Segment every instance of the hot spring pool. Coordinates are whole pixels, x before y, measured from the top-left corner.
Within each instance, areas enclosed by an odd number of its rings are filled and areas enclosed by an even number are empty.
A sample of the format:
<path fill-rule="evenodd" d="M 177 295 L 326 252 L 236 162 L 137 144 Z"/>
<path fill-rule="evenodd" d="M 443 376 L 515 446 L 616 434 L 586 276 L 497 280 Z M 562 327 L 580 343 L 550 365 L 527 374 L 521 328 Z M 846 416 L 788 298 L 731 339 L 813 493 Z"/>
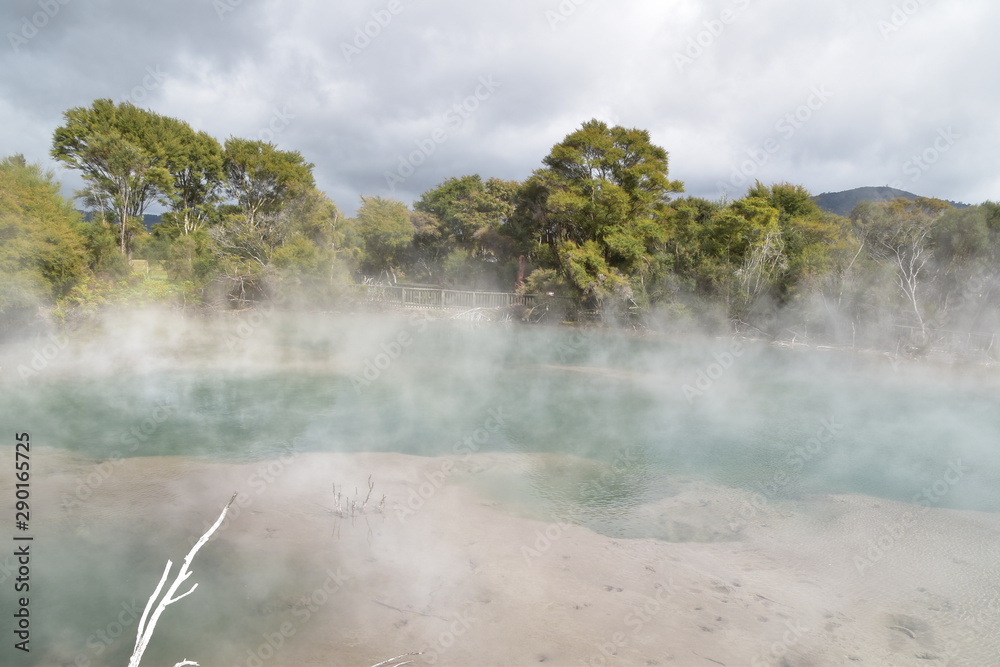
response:
<path fill-rule="evenodd" d="M 396 495 L 371 527 L 333 536 L 325 481 L 311 507 L 324 549 L 359 555 L 410 526 L 394 506 L 426 505 L 454 491 L 475 494 L 490 511 L 556 528 L 513 548 L 513 558 L 539 552 L 556 532 L 672 548 L 744 546 L 764 516 L 795 515 L 817 497 L 860 499 L 944 511 L 990 514 L 1000 511 L 1000 427 L 995 378 L 981 369 L 944 369 L 843 352 L 792 351 L 722 340 L 671 341 L 600 331 L 518 327 L 479 327 L 387 317 L 312 317 L 232 339 L 231 326 L 163 339 L 155 328 L 117 342 L 120 332 L 74 341 L 59 358 L 25 378 L 6 372 L 0 414 L 10 432 L 28 431 L 46 476 L 38 477 L 37 528 L 49 541 L 38 543 L 37 643 L 53 647 L 52 659 L 67 665 L 82 655 L 91 664 L 125 664 L 132 643 L 125 638 L 134 605 L 144 603 L 166 558 L 180 559 L 218 503 L 208 495 L 212 469 L 250 498 L 270 498 L 291 461 L 381 461 L 397 472 Z M 321 556 L 284 546 L 277 554 L 266 551 L 283 530 L 280 521 L 237 557 L 205 549 L 194 568 L 205 589 L 186 621 L 182 602 L 166 611 L 162 642 L 150 648 L 148 664 L 201 655 L 249 665 L 245 636 L 264 636 L 277 616 L 306 624 L 309 609 L 275 590 L 309 590 Z M 30 357 L 30 346 L 7 350 L 5 369 L 15 369 Z M 138 476 L 166 495 L 134 497 Z M 277 497 L 257 504 L 263 517 L 282 505 Z M 372 652 L 377 642 L 361 634 L 355 644 Z M 406 487 L 403 471 L 427 468 Z M 120 614 L 121 638 L 100 638 L 114 628 Z M 444 615 L 414 609 L 415 621 Z M 175 647 L 194 634 L 189 655 Z M 274 611 L 243 614 L 249 604 Z M 4 665 L 17 656 L 4 646 Z"/>

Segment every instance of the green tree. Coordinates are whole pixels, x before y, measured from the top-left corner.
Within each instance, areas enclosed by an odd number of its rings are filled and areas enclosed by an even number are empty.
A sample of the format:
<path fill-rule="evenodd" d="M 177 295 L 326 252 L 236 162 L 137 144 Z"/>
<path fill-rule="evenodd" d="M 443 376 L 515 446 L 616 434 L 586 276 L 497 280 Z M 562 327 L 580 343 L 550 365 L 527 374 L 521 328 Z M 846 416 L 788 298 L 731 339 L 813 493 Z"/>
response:
<path fill-rule="evenodd" d="M 86 275 L 84 239 L 79 232 L 79 215 L 59 193 L 59 186 L 51 173 L 45 173 L 38 165 L 28 165 L 21 155 L 0 160 L 0 313 L 9 324 L 15 312 L 29 313 L 40 305 L 50 305 L 65 294 Z"/>
<path fill-rule="evenodd" d="M 173 218 L 185 236 L 206 225 L 213 216 L 215 206 L 221 199 L 221 193 L 225 175 L 223 150 L 218 141 L 204 132 L 195 132 L 186 122 L 164 117 L 161 122 L 165 125 L 166 166 L 171 176 L 172 183 L 167 195 Z"/>
<path fill-rule="evenodd" d="M 846 251 L 853 251 L 855 247 L 850 238 L 850 224 L 847 219 L 822 211 L 815 203 L 809 192 L 803 186 L 783 183 L 766 186 L 758 182 L 748 192 L 747 197 L 755 197 L 765 201 L 779 213 L 778 223 L 783 239 L 787 265 L 778 287 L 780 299 L 786 300 L 802 290 L 814 285 L 832 270 L 839 256 Z"/>
<path fill-rule="evenodd" d="M 441 233 L 453 246 L 476 252 L 490 252 L 478 242 L 485 228 L 497 230 L 504 226 L 513 214 L 518 186 L 517 182 L 492 178 L 484 182 L 477 174 L 449 179 L 435 188 L 424 193 L 414 205 L 414 210 L 436 216 L 442 222 Z"/>
<path fill-rule="evenodd" d="M 669 265 L 670 272 L 661 276 L 661 281 L 673 286 L 662 288 L 661 299 L 682 292 L 691 295 L 709 296 L 715 294 L 725 282 L 724 276 L 730 271 L 724 257 L 714 250 L 712 240 L 713 224 L 722 206 L 717 203 L 700 198 L 688 197 L 672 203 L 671 232 L 665 247 L 666 255 L 661 261 L 661 265 Z"/>
<path fill-rule="evenodd" d="M 312 171 L 313 165 L 305 161 L 301 154 L 295 151 L 282 151 L 269 142 L 231 138 L 225 142 L 224 166 L 226 178 L 225 193 L 235 201 L 236 205 L 250 227 L 256 227 L 261 216 L 278 212 L 287 201 L 303 193 L 314 185 Z"/>
<path fill-rule="evenodd" d="M 424 193 L 414 205 L 413 221 L 415 234 L 410 265 L 429 281 L 467 286 L 491 286 L 512 282 L 511 262 L 516 260 L 520 245 L 511 237 L 508 223 L 513 215 L 519 183 L 493 178 L 484 181 L 478 174 L 449 179 L 435 188 Z"/>
<path fill-rule="evenodd" d="M 147 207 L 156 200 L 165 200 L 172 187 L 171 174 L 167 166 L 168 150 L 167 132 L 160 116 L 126 102 L 116 106 L 111 99 L 98 99 L 89 107 L 77 107 L 64 112 L 65 124 L 55 130 L 51 154 L 54 159 L 81 171 L 87 187 L 79 194 L 90 203 L 115 212 L 119 226 L 119 243 L 121 252 L 127 255 L 134 228 L 133 221 L 141 219 Z"/>
<path fill-rule="evenodd" d="M 282 245 L 273 252 L 270 262 L 276 270 L 286 296 L 294 293 L 301 304 L 337 295 L 340 286 L 349 281 L 349 269 L 355 257 L 351 250 L 347 248 L 343 216 L 332 201 L 324 193 L 312 188 L 287 204 L 286 209 L 290 224 L 288 236 Z"/>
<path fill-rule="evenodd" d="M 396 278 L 395 269 L 398 265 L 403 249 L 409 245 L 414 235 L 414 229 L 408 208 L 403 202 L 377 197 L 362 197 L 362 204 L 357 213 L 356 224 L 357 232 L 364 244 L 363 270 L 378 273 L 387 272 L 395 283 Z"/>
<path fill-rule="evenodd" d="M 215 243 L 221 280 L 227 285 L 226 291 L 231 302 L 243 304 L 266 296 L 268 274 L 273 254 L 296 233 L 290 209 L 293 203 L 314 189 L 312 166 L 298 152 L 280 150 L 268 142 L 231 138 L 225 142 L 224 152 L 225 192 L 234 203 L 220 207 L 221 222 L 210 230 Z"/>
<path fill-rule="evenodd" d="M 683 190 L 682 183 L 668 179 L 668 156 L 665 150 L 653 144 L 647 131 L 608 125 L 592 119 L 555 146 L 543 161 L 545 167 L 536 171 L 520 189 L 511 229 L 523 242 L 534 244 L 534 255 L 541 265 L 557 267 L 582 293 L 600 301 L 608 292 L 602 285 L 620 283 L 623 277 L 648 273 L 653 256 L 664 249 L 669 234 L 670 196 Z M 539 252 L 540 246 L 547 246 L 548 252 Z M 624 296 L 628 292 L 615 289 Z"/>

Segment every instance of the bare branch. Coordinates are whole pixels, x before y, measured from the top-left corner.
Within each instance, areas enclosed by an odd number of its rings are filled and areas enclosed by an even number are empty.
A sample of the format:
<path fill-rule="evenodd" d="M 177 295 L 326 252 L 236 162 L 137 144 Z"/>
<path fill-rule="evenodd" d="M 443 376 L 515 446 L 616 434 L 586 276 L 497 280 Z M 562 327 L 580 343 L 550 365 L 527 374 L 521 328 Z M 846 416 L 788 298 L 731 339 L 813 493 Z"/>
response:
<path fill-rule="evenodd" d="M 172 566 L 172 561 L 168 560 L 160 580 L 153 594 L 148 601 L 139 622 L 136 642 L 134 650 L 138 650 L 139 644 L 144 633 L 146 622 L 154 601 L 158 598 L 165 583 L 170 570 Z"/>
<path fill-rule="evenodd" d="M 184 594 L 176 595 L 177 589 L 191 574 L 188 569 L 196 553 L 210 538 L 223 522 L 230 507 L 237 497 L 235 491 L 230 500 L 224 508 L 216 521 L 191 549 L 183 561 L 182 566 L 177 576 L 160 601 L 146 623 L 149 610 L 154 602 L 158 597 L 168 573 L 172 566 L 172 561 L 168 562 L 160 581 L 154 593 L 150 598 L 139 624 L 135 648 L 127 667 L 139 667 L 144 652 L 152 636 L 156 624 L 167 606 L 191 594 L 198 587 L 197 582 Z M 186 660 L 178 665 L 197 664 Z"/>
<path fill-rule="evenodd" d="M 389 659 L 371 666 L 374 667 L 385 667 L 402 658 L 411 656 L 422 655 L 422 652 L 415 652 L 411 653 L 406 653 Z M 412 659 L 404 662 L 395 664 L 394 667 L 399 667 L 402 665 L 413 663 Z"/>

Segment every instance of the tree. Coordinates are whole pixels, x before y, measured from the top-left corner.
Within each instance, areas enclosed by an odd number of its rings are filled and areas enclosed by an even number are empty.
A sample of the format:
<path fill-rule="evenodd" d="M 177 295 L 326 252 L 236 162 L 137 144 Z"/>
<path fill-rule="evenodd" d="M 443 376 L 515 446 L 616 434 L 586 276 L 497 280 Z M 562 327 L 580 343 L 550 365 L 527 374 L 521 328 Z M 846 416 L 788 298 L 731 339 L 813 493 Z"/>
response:
<path fill-rule="evenodd" d="M 364 255 L 363 268 L 377 272 L 388 272 L 395 283 L 394 266 L 398 265 L 398 261 L 401 251 L 412 241 L 414 234 L 414 228 L 410 218 L 410 213 L 405 204 L 397 200 L 385 199 L 377 197 L 362 197 L 362 205 L 357 212 L 356 223 L 357 231 L 364 243 Z"/>
<path fill-rule="evenodd" d="M 234 200 L 246 223 L 252 228 L 257 225 L 261 216 L 279 211 L 285 202 L 303 193 L 314 185 L 312 173 L 313 165 L 306 162 L 300 153 L 293 151 L 281 151 L 269 142 L 231 138 L 225 142 L 224 168 L 226 177 L 226 194 Z"/>
<path fill-rule="evenodd" d="M 672 203 L 671 232 L 665 244 L 665 256 L 660 262 L 670 264 L 670 274 L 676 277 L 685 291 L 698 295 L 713 295 L 724 281 L 722 276 L 728 272 L 728 266 L 710 245 L 714 220 L 722 208 L 721 204 L 700 198 L 688 197 Z"/>
<path fill-rule="evenodd" d="M 922 340 L 926 338 L 926 316 L 922 303 L 922 286 L 932 254 L 930 239 L 935 225 L 950 205 L 940 200 L 921 198 L 911 201 L 900 197 L 892 201 L 878 204 L 863 202 L 857 205 L 851 214 L 852 221 L 872 260 L 893 266 L 897 285 L 915 316 Z"/>
<path fill-rule="evenodd" d="M 799 291 L 816 282 L 830 272 L 842 251 L 853 251 L 856 246 L 850 240 L 850 227 L 846 219 L 823 211 L 816 205 L 808 191 L 800 185 L 783 183 L 766 186 L 758 181 L 747 193 L 748 198 L 755 197 L 765 201 L 778 212 L 778 225 L 781 231 L 787 264 L 778 286 L 778 296 L 783 300 L 787 300 Z"/>
<path fill-rule="evenodd" d="M 524 241 L 547 247 L 549 252 L 537 254 L 542 264 L 557 267 L 576 286 L 604 284 L 609 278 L 590 273 L 584 281 L 583 273 L 600 270 L 604 266 L 618 278 L 649 270 L 652 255 L 662 250 L 669 233 L 669 203 L 671 194 L 682 191 L 682 183 L 669 180 L 667 151 L 651 143 L 649 133 L 643 130 L 608 126 L 601 121 L 591 120 L 554 147 L 543 161 L 545 167 L 536 171 L 520 189 L 512 230 Z M 594 251 L 603 262 L 592 261 Z"/>
<path fill-rule="evenodd" d="M 518 183 L 492 178 L 485 182 L 478 174 L 449 179 L 435 188 L 424 193 L 414 205 L 414 210 L 436 216 L 442 223 L 441 234 L 454 246 L 475 252 L 484 250 L 478 247 L 477 236 L 486 228 L 497 229 L 502 228 L 513 214 Z"/>
<path fill-rule="evenodd" d="M 293 287 L 303 300 L 318 298 L 330 294 L 335 281 L 338 277 L 347 280 L 348 264 L 354 258 L 346 246 L 343 217 L 333 202 L 322 192 L 312 188 L 287 204 L 283 212 L 289 219 L 289 229 L 287 239 L 271 254 L 271 263 L 278 272 L 278 276 L 284 287 Z"/>
<path fill-rule="evenodd" d="M 225 172 L 222 148 L 217 140 L 204 132 L 195 132 L 188 124 L 178 120 L 167 118 L 162 120 L 168 131 L 166 153 L 166 167 L 170 174 L 172 182 L 167 196 L 173 215 L 185 236 L 204 226 L 211 216 L 214 206 L 220 201 Z"/>
<path fill-rule="evenodd" d="M 51 173 L 46 173 L 37 165 L 28 165 L 21 155 L 0 160 L 0 313 L 10 322 L 13 311 L 32 312 L 39 305 L 50 304 L 65 294 L 86 275 L 84 239 L 79 233 L 79 215 L 59 193 L 59 186 Z"/>
<path fill-rule="evenodd" d="M 509 222 L 514 210 L 518 187 L 518 182 L 491 178 L 485 181 L 477 174 L 449 179 L 435 188 L 424 193 L 414 205 L 413 219 L 415 234 L 411 264 L 429 280 L 442 283 L 457 282 L 467 286 L 483 284 L 494 287 L 498 284 L 513 282 L 500 276 L 517 257 L 519 246 L 510 234 Z"/>
<path fill-rule="evenodd" d="M 55 131 L 51 154 L 54 159 L 81 171 L 88 187 L 79 194 L 95 204 L 108 207 L 115 212 L 120 226 L 119 237 L 121 253 L 128 254 L 131 235 L 130 222 L 142 218 L 147 207 L 155 201 L 166 197 L 172 186 L 171 174 L 167 167 L 166 132 L 160 117 L 126 102 L 116 106 L 111 99 L 98 99 L 89 108 L 77 107 L 64 112 L 65 124 Z"/>
<path fill-rule="evenodd" d="M 230 300 L 242 304 L 266 294 L 265 278 L 274 253 L 294 235 L 295 230 L 290 209 L 295 201 L 307 197 L 314 188 L 312 168 L 297 151 L 281 151 L 268 142 L 231 138 L 225 142 L 223 167 L 226 177 L 224 191 L 235 203 L 220 208 L 221 222 L 212 229 L 211 234 L 216 246 L 222 278 L 229 284 L 227 291 Z"/>
<path fill-rule="evenodd" d="M 417 281 L 441 284 L 443 278 L 443 260 L 450 253 L 455 250 L 455 246 L 443 223 L 437 215 L 421 210 L 416 210 L 409 214 L 414 233 L 406 258 L 407 267 Z"/>
<path fill-rule="evenodd" d="M 785 252 L 785 241 L 778 222 L 781 213 L 762 197 L 748 196 L 733 202 L 718 212 L 713 221 L 711 239 L 717 254 L 725 258 L 735 280 L 735 289 L 727 289 L 726 294 L 731 316 L 744 320 L 754 310 L 759 298 L 773 289 L 778 279 L 787 266 L 787 258 Z"/>
<path fill-rule="evenodd" d="M 992 202 L 962 209 L 954 208 L 945 211 L 933 228 L 930 239 L 934 254 L 934 267 L 938 274 L 937 311 L 931 324 L 940 327 L 947 324 L 951 329 L 989 330 L 1000 324 L 997 299 L 1000 289 L 996 275 L 996 268 L 1000 263 L 1000 205 Z"/>

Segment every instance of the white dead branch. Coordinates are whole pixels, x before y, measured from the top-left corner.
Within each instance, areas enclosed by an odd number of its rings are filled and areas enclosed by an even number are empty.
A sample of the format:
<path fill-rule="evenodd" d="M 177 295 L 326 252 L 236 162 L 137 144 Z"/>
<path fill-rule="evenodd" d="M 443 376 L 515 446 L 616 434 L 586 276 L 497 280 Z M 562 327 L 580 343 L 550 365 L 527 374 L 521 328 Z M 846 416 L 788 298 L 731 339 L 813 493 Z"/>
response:
<path fill-rule="evenodd" d="M 153 594 L 149 599 L 139 622 L 135 647 L 127 667 L 139 667 L 144 652 L 153 634 L 155 626 L 166 607 L 191 594 L 199 586 L 195 582 L 187 592 L 177 595 L 177 590 L 187 579 L 191 574 L 189 567 L 196 553 L 210 538 L 223 522 L 228 510 L 238 495 L 235 491 L 233 496 L 224 508 L 217 520 L 192 548 L 185 558 L 176 578 L 157 605 L 151 616 L 150 611 L 154 603 L 159 597 L 172 566 L 172 561 L 168 560 L 160 580 Z M 187 665 L 198 665 L 198 663 L 184 659 L 173 667 L 183 667 Z"/>
<path fill-rule="evenodd" d="M 353 518 L 357 516 L 365 514 L 366 510 L 374 485 L 371 475 L 368 476 L 368 490 L 364 500 L 359 502 L 359 498 L 357 489 L 355 489 L 355 497 L 351 499 L 344 495 L 342 486 L 342 490 L 338 493 L 335 483 L 332 484 L 335 506 L 332 512 L 343 518 Z M 383 514 L 386 500 L 386 496 L 384 494 L 375 507 L 376 511 Z"/>
<path fill-rule="evenodd" d="M 373 667 L 389 667 L 390 665 L 393 667 L 402 667 L 402 665 L 411 664 L 414 660 L 407 660 L 403 662 L 394 662 L 410 656 L 422 655 L 422 652 L 416 652 L 414 653 L 407 653 L 389 659 L 372 666 Z"/>

